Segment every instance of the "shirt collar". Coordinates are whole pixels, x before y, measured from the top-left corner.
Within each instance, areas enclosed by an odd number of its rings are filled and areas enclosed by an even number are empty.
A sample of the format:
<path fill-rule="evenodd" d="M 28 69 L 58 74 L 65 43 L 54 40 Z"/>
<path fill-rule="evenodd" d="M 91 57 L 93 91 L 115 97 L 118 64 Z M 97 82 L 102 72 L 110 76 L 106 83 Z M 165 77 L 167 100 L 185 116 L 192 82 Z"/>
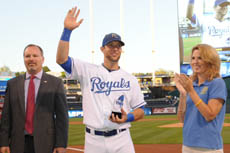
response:
<path fill-rule="evenodd" d="M 42 74 L 43 74 L 43 70 L 42 70 L 35 75 L 36 78 L 41 80 Z M 30 75 L 27 71 L 26 73 L 26 79 L 30 79 L 31 73 Z"/>
<path fill-rule="evenodd" d="M 202 85 L 207 86 L 210 82 L 208 80 L 204 80 L 206 81 L 200 85 L 200 86 L 204 86 Z M 195 86 L 199 86 L 198 84 L 198 79 L 194 81 L 193 84 Z"/>
<path fill-rule="evenodd" d="M 108 72 L 111 72 L 120 70 L 120 65 L 119 68 L 118 70 L 111 70 L 106 67 L 105 66 L 103 62 L 102 65 Z"/>

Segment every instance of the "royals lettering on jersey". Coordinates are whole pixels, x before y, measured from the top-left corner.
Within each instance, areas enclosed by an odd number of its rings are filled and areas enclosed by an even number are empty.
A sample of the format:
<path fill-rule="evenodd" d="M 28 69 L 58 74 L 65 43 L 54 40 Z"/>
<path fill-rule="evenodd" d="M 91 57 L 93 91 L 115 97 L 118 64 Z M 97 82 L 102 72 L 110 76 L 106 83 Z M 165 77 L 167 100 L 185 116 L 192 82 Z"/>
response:
<path fill-rule="evenodd" d="M 104 81 L 99 77 L 93 77 L 90 79 L 91 83 L 91 90 L 92 92 L 100 94 L 101 93 L 105 93 L 106 96 L 109 96 L 111 92 L 122 91 L 129 91 L 130 89 L 130 81 L 125 81 L 124 77 L 123 79 L 122 77 L 121 80 L 117 81 Z"/>
<path fill-rule="evenodd" d="M 213 26 L 208 26 L 208 28 L 209 32 L 208 32 L 210 36 L 217 36 L 222 37 L 224 35 L 230 35 L 230 27 L 229 26 L 224 28 L 220 28 Z"/>
<path fill-rule="evenodd" d="M 210 16 L 210 17 L 203 18 L 202 23 L 202 43 L 206 43 L 209 44 L 214 47 L 217 48 L 227 47 L 230 46 L 230 25 L 229 27 L 230 22 L 229 20 L 225 20 L 221 22 L 215 18 L 214 18 Z"/>

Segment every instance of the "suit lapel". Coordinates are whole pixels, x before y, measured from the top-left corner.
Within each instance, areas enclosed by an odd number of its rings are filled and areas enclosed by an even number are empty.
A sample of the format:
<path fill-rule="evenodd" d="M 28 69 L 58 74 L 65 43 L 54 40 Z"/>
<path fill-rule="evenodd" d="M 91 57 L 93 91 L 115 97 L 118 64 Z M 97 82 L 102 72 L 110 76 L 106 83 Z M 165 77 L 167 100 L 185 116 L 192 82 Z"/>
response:
<path fill-rule="evenodd" d="M 41 78 L 41 80 L 40 85 L 37 96 L 36 101 L 36 110 L 39 104 L 40 100 L 43 96 L 44 91 L 47 89 L 47 85 L 48 83 L 47 79 L 47 75 L 44 71 Z"/>
<path fill-rule="evenodd" d="M 26 75 L 25 74 L 20 76 L 19 76 L 18 80 L 19 79 L 17 86 L 18 87 L 17 90 L 19 96 L 19 100 L 20 106 L 23 111 L 23 112 L 25 116 L 25 89 L 24 85 L 25 83 Z"/>

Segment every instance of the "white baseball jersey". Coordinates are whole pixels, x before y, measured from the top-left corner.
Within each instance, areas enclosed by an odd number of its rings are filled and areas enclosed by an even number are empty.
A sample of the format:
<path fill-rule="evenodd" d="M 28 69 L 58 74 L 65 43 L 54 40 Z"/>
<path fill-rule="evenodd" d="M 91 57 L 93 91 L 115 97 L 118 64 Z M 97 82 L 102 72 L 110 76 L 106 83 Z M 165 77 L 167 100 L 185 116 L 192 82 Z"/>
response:
<path fill-rule="evenodd" d="M 221 22 L 216 19 L 213 17 L 207 17 L 202 23 L 202 43 L 210 44 L 212 46 L 216 48 L 229 47 L 230 47 L 230 22 L 229 20 L 225 20 Z"/>
<path fill-rule="evenodd" d="M 114 71 L 110 72 L 102 65 L 98 65 L 92 64 L 76 59 L 72 59 L 72 73 L 70 74 L 67 73 L 68 77 L 72 79 L 76 79 L 80 81 L 83 99 L 83 112 L 84 118 L 83 123 L 88 126 L 97 129 L 107 130 L 114 129 L 127 128 L 131 126 L 129 122 L 121 124 L 114 123 L 109 120 L 114 104 L 117 100 L 122 99 L 123 101 L 123 108 L 128 114 L 133 108 L 133 110 L 140 107 L 145 105 L 144 97 L 141 91 L 140 87 L 136 78 L 130 74 L 121 69 Z"/>
<path fill-rule="evenodd" d="M 202 43 L 208 44 L 216 48 L 230 47 L 230 21 L 229 19 L 225 19 L 225 20 L 221 22 L 218 20 L 213 16 L 203 16 L 199 18 L 199 20 L 197 19 L 196 23 L 192 23 L 192 26 L 199 26 L 201 27 L 201 31 Z"/>

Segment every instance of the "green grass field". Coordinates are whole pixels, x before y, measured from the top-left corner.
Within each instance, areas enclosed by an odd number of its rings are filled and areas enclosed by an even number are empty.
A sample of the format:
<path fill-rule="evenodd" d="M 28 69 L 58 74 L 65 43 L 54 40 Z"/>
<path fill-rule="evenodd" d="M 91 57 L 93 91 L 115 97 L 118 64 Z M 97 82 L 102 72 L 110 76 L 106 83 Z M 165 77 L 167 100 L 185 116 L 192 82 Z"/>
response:
<path fill-rule="evenodd" d="M 131 134 L 134 144 L 181 144 L 182 142 L 182 128 L 160 128 L 157 126 L 168 124 L 178 123 L 178 120 L 156 120 L 159 119 L 165 118 L 176 119 L 176 115 L 155 115 L 153 116 L 145 116 L 145 119 L 152 119 L 154 120 L 146 121 L 134 122 L 133 121 L 131 129 Z M 70 124 L 69 127 L 69 146 L 76 145 L 83 145 L 84 143 L 84 134 L 85 126 L 81 124 Z M 223 135 L 224 143 L 226 144 L 230 144 L 230 127 L 224 127 L 223 130 Z M 82 118 L 73 118 L 69 120 L 71 121 L 82 121 Z M 225 119 L 225 123 L 230 123 L 230 119 Z M 230 118 L 230 114 L 226 114 L 226 117 Z"/>
<path fill-rule="evenodd" d="M 201 37 L 191 37 L 189 38 L 185 38 L 183 39 L 184 45 L 184 61 L 188 61 L 190 58 L 191 51 L 192 47 L 193 47 L 198 44 L 201 43 Z"/>

